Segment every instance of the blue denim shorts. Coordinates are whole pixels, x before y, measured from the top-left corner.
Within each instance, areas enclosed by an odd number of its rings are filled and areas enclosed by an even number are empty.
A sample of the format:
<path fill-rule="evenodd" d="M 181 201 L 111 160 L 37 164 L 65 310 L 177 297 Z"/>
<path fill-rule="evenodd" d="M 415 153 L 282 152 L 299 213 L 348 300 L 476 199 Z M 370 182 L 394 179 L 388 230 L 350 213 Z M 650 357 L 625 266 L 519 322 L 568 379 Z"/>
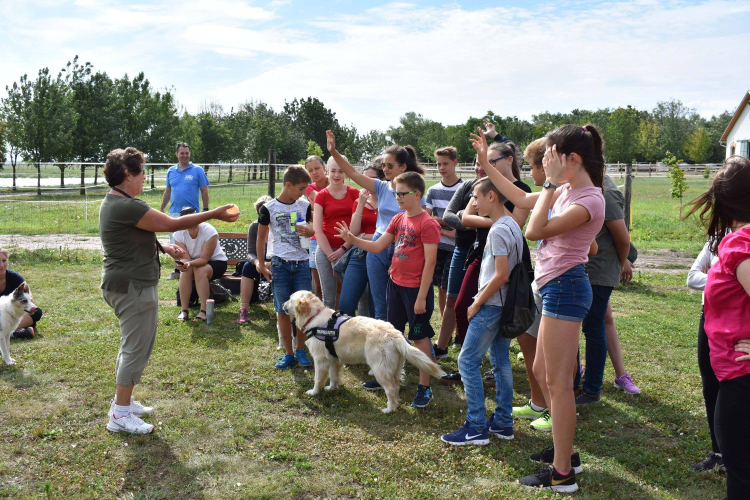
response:
<path fill-rule="evenodd" d="M 310 269 L 317 269 L 317 265 L 315 261 L 315 254 L 318 247 L 317 240 L 315 239 L 311 239 L 310 241 L 309 254 L 309 265 Z"/>
<path fill-rule="evenodd" d="M 451 257 L 449 268 L 449 274 L 447 286 L 447 297 L 458 297 L 466 272 L 464 268 L 466 256 L 467 256 L 469 249 L 468 247 L 460 247 L 456 246 Z"/>
<path fill-rule="evenodd" d="M 275 312 L 279 314 L 285 314 L 283 305 L 290 297 L 296 291 L 312 289 L 310 268 L 307 260 L 303 261 L 285 261 L 278 257 L 273 256 L 271 260 L 271 268 L 272 278 L 271 285 L 273 294 L 274 308 Z"/>
<path fill-rule="evenodd" d="M 570 269 L 561 275 L 551 280 L 539 289 L 543 304 L 542 309 L 542 315 L 550 317 L 570 321 L 581 322 L 587 314 L 592 303 L 593 297 L 591 286 L 583 265 L 581 264 Z"/>

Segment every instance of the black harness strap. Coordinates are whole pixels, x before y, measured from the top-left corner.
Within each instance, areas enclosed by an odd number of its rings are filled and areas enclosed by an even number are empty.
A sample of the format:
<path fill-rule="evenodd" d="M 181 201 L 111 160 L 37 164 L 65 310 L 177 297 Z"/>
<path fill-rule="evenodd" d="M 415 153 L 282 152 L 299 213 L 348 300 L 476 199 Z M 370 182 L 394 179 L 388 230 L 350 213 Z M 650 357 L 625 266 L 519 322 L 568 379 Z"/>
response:
<path fill-rule="evenodd" d="M 332 356 L 338 358 L 335 349 L 334 344 L 338 339 L 341 325 L 352 318 L 335 311 L 325 326 L 321 327 L 312 328 L 306 332 L 306 339 L 314 336 L 325 343 L 325 347 Z"/>

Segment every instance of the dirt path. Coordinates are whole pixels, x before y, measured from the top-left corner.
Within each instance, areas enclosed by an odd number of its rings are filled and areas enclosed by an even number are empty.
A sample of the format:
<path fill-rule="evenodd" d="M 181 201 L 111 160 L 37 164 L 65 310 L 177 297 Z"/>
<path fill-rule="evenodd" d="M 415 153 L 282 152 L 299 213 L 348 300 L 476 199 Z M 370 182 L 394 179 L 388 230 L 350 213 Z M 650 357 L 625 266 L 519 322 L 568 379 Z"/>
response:
<path fill-rule="evenodd" d="M 58 248 L 100 250 L 101 246 L 100 237 L 92 235 L 57 234 L 53 235 L 18 236 L 14 235 L 0 235 L 0 247 L 11 248 L 15 247 L 32 250 L 47 248 Z M 667 250 L 658 250 L 654 251 L 640 251 L 634 270 L 674 273 L 687 272 L 692 264 L 695 257 L 686 253 Z M 159 242 L 168 243 L 168 237 L 164 235 L 159 237 Z M 531 248 L 532 258 L 534 257 L 535 249 Z"/>

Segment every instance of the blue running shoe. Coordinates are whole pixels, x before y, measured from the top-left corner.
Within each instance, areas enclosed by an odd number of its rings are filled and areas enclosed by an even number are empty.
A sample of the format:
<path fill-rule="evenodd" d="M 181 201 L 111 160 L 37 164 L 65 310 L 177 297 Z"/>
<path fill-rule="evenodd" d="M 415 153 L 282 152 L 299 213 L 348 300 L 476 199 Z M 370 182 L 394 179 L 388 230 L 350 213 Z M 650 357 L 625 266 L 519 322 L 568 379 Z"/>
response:
<path fill-rule="evenodd" d="M 471 427 L 469 423 L 465 422 L 461 428 L 452 433 L 442 435 L 441 440 L 446 443 L 457 446 L 470 445 L 489 445 L 489 435 L 486 428 L 481 431 L 477 431 Z"/>
<path fill-rule="evenodd" d="M 301 367 L 308 367 L 312 365 L 311 361 L 308 357 L 304 349 L 297 349 L 295 353 L 294 357 Z"/>
<path fill-rule="evenodd" d="M 367 381 L 362 384 L 362 387 L 366 389 L 366 390 L 373 391 L 383 390 L 383 388 L 378 382 L 375 378 L 371 380 Z"/>
<path fill-rule="evenodd" d="M 285 354 L 282 358 L 281 357 L 275 365 L 275 369 L 284 370 L 289 369 L 297 364 L 297 359 L 293 356 L 289 354 Z"/>
<path fill-rule="evenodd" d="M 416 395 L 411 405 L 413 407 L 422 408 L 426 407 L 433 398 L 433 394 L 430 388 L 422 385 L 418 385 Z"/>
<path fill-rule="evenodd" d="M 492 434 L 502 439 L 509 440 L 514 440 L 513 426 L 505 427 L 501 427 L 494 419 L 494 413 L 487 424 L 487 430 L 489 434 Z"/>

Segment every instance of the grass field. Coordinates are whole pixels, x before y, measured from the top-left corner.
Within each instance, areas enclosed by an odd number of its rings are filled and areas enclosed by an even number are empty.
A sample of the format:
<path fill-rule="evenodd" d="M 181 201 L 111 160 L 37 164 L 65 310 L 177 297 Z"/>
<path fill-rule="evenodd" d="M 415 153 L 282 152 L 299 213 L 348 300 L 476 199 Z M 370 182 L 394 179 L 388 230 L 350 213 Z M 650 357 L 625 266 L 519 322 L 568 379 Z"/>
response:
<path fill-rule="evenodd" d="M 359 383 L 368 378 L 366 366 L 345 369 L 342 389 L 311 398 L 303 393 L 312 387 L 313 370 L 275 371 L 276 321 L 269 303 L 251 308 L 251 324 L 240 328 L 236 323 L 236 304 L 219 305 L 216 322 L 210 326 L 176 322 L 175 282 L 163 280 L 159 286 L 161 301 L 157 345 L 135 397 L 156 407 L 153 436 L 116 436 L 105 432 L 106 413 L 113 390 L 113 366 L 120 339 L 116 319 L 98 291 L 102 260 L 97 252 L 47 250 L 12 254 L 10 267 L 21 272 L 31 282 L 39 306 L 46 311 L 38 339 L 10 342 L 17 365 L 0 369 L 0 498 L 126 498 L 131 499 L 218 498 L 553 498 L 554 494 L 530 493 L 514 484 L 516 479 L 535 470 L 527 455 L 551 444 L 551 435 L 532 432 L 525 421 L 516 422 L 514 441 L 493 440 L 488 447 L 451 448 L 439 441 L 439 434 L 455 430 L 464 420 L 465 404 L 462 388 L 434 385 L 436 400 L 422 411 L 408 406 L 416 387 L 417 371 L 409 366 L 397 413 L 381 415 L 385 397 L 362 390 Z M 639 398 L 615 392 L 611 367 L 607 366 L 602 404 L 580 409 L 576 440 L 586 470 L 579 478 L 581 499 L 628 498 L 677 498 L 700 499 L 724 497 L 724 476 L 712 473 L 691 473 L 687 466 L 705 457 L 710 447 L 694 350 L 701 295 L 686 291 L 684 274 L 637 273 L 632 284 L 617 289 L 612 297 L 627 367 L 644 393 Z M 528 386 L 522 364 L 512 356 L 517 404 L 523 403 Z M 486 389 L 488 409 L 494 407 L 494 390 Z M 455 367 L 456 355 L 453 351 L 446 367 Z"/>
<path fill-rule="evenodd" d="M 92 192 L 85 198 L 77 194 L 36 196 L 32 195 L 0 197 L 0 232 L 25 235 L 59 233 L 98 234 L 98 209 L 103 192 Z M 639 249 L 662 249 L 679 250 L 697 254 L 704 242 L 703 234 L 694 221 L 680 221 L 679 216 L 679 203 L 671 198 L 669 179 L 639 177 L 634 180 L 632 238 Z M 266 184 L 225 184 L 212 187 L 210 191 L 211 206 L 235 202 L 242 212 L 239 222 L 232 223 L 215 222 L 218 231 L 245 231 L 250 222 L 256 218 L 253 203 L 261 195 L 267 192 Z M 685 202 L 696 197 L 706 189 L 708 180 L 701 178 L 690 177 L 688 181 L 689 188 L 686 194 Z M 157 189 L 144 192 L 140 197 L 158 210 L 164 191 Z M 615 183 L 622 184 L 623 179 L 615 178 Z"/>

